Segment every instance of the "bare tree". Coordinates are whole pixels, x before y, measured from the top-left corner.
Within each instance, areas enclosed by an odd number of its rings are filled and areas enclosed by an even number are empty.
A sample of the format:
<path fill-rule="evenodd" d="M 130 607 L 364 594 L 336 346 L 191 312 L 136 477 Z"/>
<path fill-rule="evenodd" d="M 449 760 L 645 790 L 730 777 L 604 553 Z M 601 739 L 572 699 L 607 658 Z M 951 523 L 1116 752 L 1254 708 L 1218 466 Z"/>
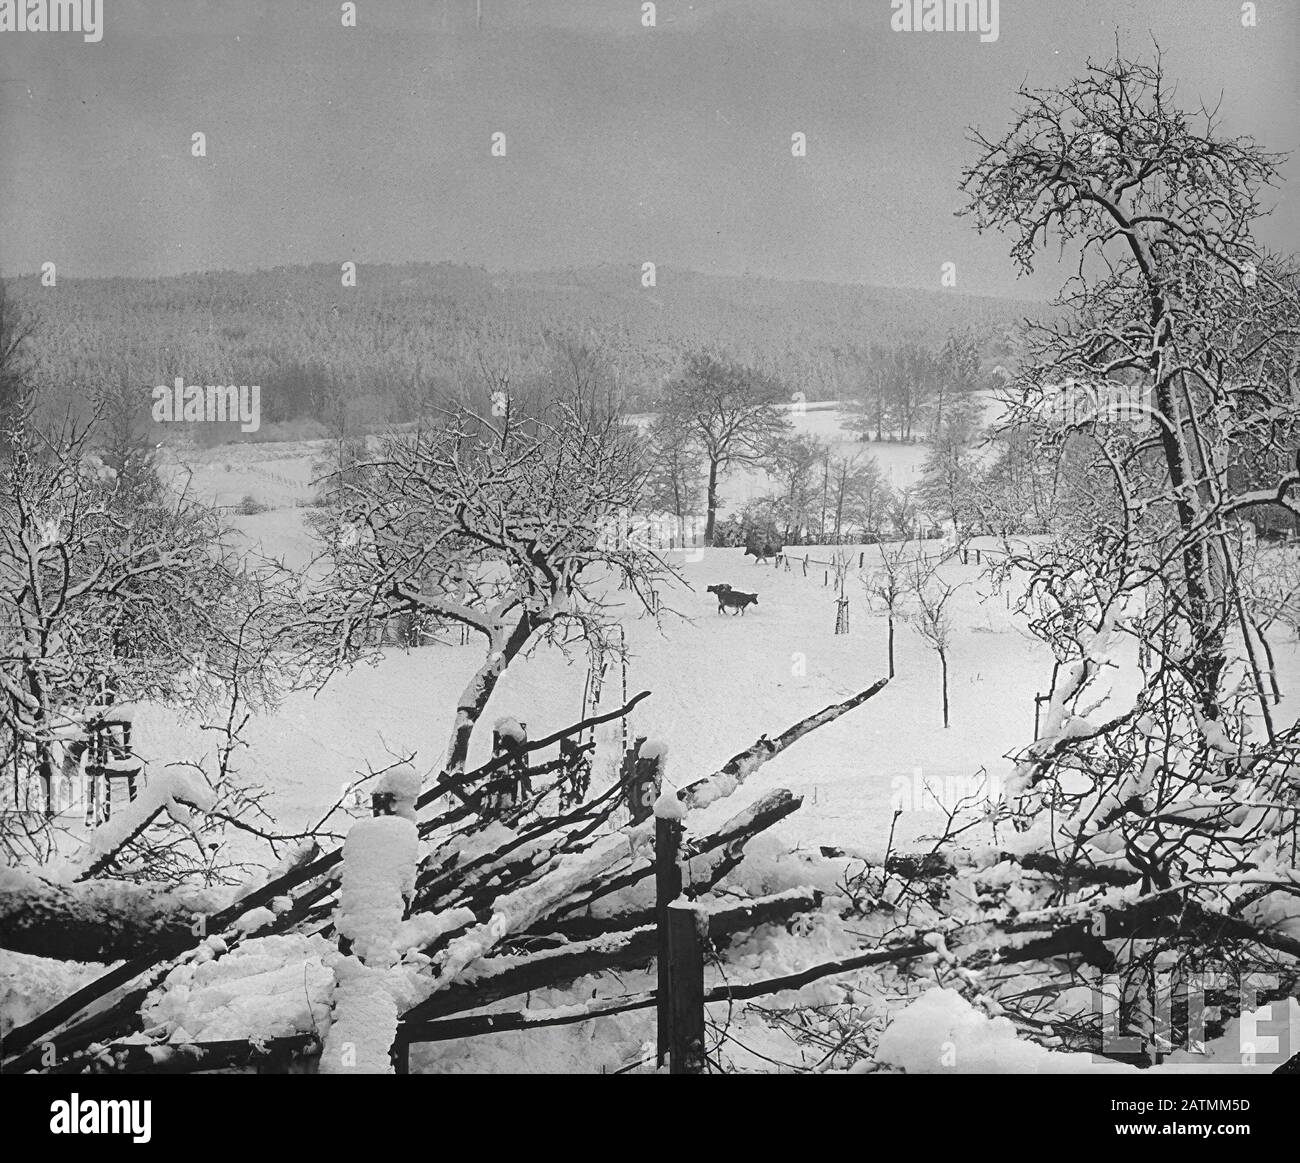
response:
<path fill-rule="evenodd" d="M 632 600 L 653 612 L 655 585 L 673 574 L 653 549 L 636 537 L 632 518 L 642 504 L 648 467 L 644 441 L 606 411 L 577 396 L 549 405 L 538 419 L 480 415 L 461 407 L 441 427 L 388 435 L 371 458 L 353 465 L 338 487 L 338 508 L 317 522 L 327 544 L 323 557 L 333 571 L 318 621 L 337 630 L 338 661 L 352 657 L 365 644 L 367 626 L 412 612 L 464 625 L 484 640 L 484 660 L 460 696 L 441 778 L 454 781 L 465 769 L 471 736 L 506 666 L 541 640 L 559 644 L 596 641 L 615 656 L 622 646 L 608 631 L 617 614 L 606 583 L 618 578 Z"/>
<path fill-rule="evenodd" d="M 910 587 L 906 570 L 907 542 L 900 542 L 892 545 L 880 544 L 880 563 L 862 577 L 868 604 L 885 611 L 888 629 L 888 662 L 889 678 L 895 676 L 895 621 L 905 613 Z"/>
<path fill-rule="evenodd" d="M 689 428 L 676 415 L 662 413 L 654 419 L 649 436 L 654 455 L 647 484 L 650 501 L 657 510 L 673 513 L 679 528 L 684 528 L 687 518 L 697 515 L 704 482 L 701 454 Z"/>
<path fill-rule="evenodd" d="M 833 457 L 829 459 L 830 503 L 833 520 L 832 531 L 835 542 L 839 543 L 849 535 L 854 524 L 867 536 L 875 534 L 879 529 L 886 487 L 876 459 L 856 453 L 850 456 Z"/>
<path fill-rule="evenodd" d="M 941 680 L 943 723 L 945 730 L 950 726 L 949 702 L 948 663 L 953 628 L 948 604 L 960 586 L 953 586 L 938 577 L 933 567 L 926 564 L 924 557 L 919 557 L 913 562 L 909 580 L 910 596 L 915 600 L 915 609 L 910 616 L 911 625 L 916 632 L 937 655 L 941 665 Z"/>
<path fill-rule="evenodd" d="M 1265 865 L 1294 866 L 1297 800 L 1286 776 L 1300 757 L 1297 727 L 1275 724 L 1254 638 L 1234 527 L 1242 517 L 1271 504 L 1299 511 L 1300 285 L 1293 260 L 1268 253 L 1252 235 L 1263 191 L 1276 177 L 1278 159 L 1249 140 L 1224 135 L 1216 109 L 1177 106 L 1160 61 L 1134 62 L 1117 55 L 1056 90 L 1024 90 L 1010 130 L 996 139 L 974 133 L 979 155 L 963 180 L 977 224 L 1010 232 L 1014 259 L 1030 270 L 1041 249 L 1077 255 L 1053 320 L 1032 326 L 1026 337 L 1009 426 L 1059 472 L 1061 510 L 1052 540 L 1009 558 L 1028 580 L 1023 606 L 1063 667 L 1038 740 L 1023 752 L 1010 787 L 1019 828 L 1051 817 L 1044 851 L 1072 876 L 1089 875 L 1102 853 L 1126 861 L 1145 895 L 1184 885 L 1177 908 L 1263 924 L 1294 874 L 1260 874 L 1249 889 L 1235 879 Z M 1124 967 L 1130 981 L 1160 965 L 1222 963 L 1215 938 L 1193 932 L 1175 917 L 1167 937 L 1136 953 Z M 1121 699 L 1104 680 L 1117 667 L 1136 668 L 1139 690 Z"/>
<path fill-rule="evenodd" d="M 683 373 L 667 385 L 661 410 L 689 429 L 701 449 L 708 464 L 705 542 L 712 545 L 716 522 L 720 473 L 737 464 L 760 464 L 768 458 L 775 440 L 791 427 L 781 408 L 790 395 L 777 380 L 760 372 L 702 353 L 689 356 Z"/>
<path fill-rule="evenodd" d="M 824 462 L 826 449 L 823 443 L 806 436 L 777 440 L 771 451 L 771 466 L 781 489 L 775 499 L 785 525 L 783 542 L 794 543 L 810 540 L 814 505 L 817 492 L 816 468 Z"/>
<path fill-rule="evenodd" d="M 284 644 L 276 640 L 277 613 L 290 586 L 282 572 L 249 570 L 223 543 L 216 513 L 182 495 L 125 496 L 117 472 L 99 456 L 100 413 L 83 423 L 68 419 L 49 431 L 38 426 L 30 392 L 11 418 L 0 488 L 0 694 L 17 782 L 25 755 L 32 757 L 49 816 L 59 742 L 84 728 L 91 707 L 146 699 L 204 707 L 235 685 L 249 707 L 274 701 L 291 665 L 286 654 L 272 668 L 267 659 Z"/>

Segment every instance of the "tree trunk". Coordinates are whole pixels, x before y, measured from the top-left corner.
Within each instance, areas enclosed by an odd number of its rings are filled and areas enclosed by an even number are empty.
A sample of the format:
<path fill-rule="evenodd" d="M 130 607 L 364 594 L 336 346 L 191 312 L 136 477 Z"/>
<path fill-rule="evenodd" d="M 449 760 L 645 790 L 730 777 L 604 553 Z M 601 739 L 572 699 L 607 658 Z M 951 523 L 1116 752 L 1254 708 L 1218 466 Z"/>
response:
<path fill-rule="evenodd" d="M 946 730 L 949 726 L 949 705 L 948 682 L 948 671 L 945 651 L 939 650 L 939 655 L 941 663 L 943 712 L 943 725 Z"/>
<path fill-rule="evenodd" d="M 707 495 L 707 514 L 705 534 L 705 546 L 713 546 L 716 521 L 717 500 L 718 460 L 711 458 L 710 462 Z"/>
<path fill-rule="evenodd" d="M 501 648 L 500 657 L 490 657 L 467 684 L 458 702 L 456 721 L 448 751 L 448 756 L 440 782 L 449 778 L 454 779 L 464 772 L 471 736 L 504 670 L 525 646 L 536 628 L 534 617 L 525 611 Z"/>
<path fill-rule="evenodd" d="M 825 544 L 825 529 L 828 497 L 829 475 L 829 463 L 828 458 L 824 463 L 823 492 L 819 526 L 819 543 Z"/>
<path fill-rule="evenodd" d="M 1281 703 L 1281 693 L 1276 674 L 1276 666 L 1272 648 L 1259 622 L 1253 622 L 1254 629 L 1259 640 L 1263 647 L 1266 656 L 1268 667 L 1268 674 L 1274 705 Z"/>
<path fill-rule="evenodd" d="M 218 912 L 222 894 L 205 890 L 107 880 L 72 884 L 51 883 L 15 870 L 11 872 L 0 905 L 0 946 L 17 952 L 62 960 L 110 962 L 154 951 L 164 954 L 189 936 L 196 916 Z"/>
<path fill-rule="evenodd" d="M 891 608 L 888 614 L 888 666 L 889 676 L 892 680 L 895 674 L 894 647 L 895 633 L 894 618 L 893 613 Z"/>

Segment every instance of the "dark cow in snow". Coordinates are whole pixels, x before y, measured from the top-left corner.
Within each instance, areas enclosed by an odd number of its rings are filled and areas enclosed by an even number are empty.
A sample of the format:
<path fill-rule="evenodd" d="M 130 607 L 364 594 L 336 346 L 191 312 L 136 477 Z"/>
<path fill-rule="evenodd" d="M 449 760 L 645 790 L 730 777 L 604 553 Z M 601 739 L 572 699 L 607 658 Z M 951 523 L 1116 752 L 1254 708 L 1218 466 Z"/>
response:
<path fill-rule="evenodd" d="M 734 614 L 738 612 L 743 615 L 747 606 L 758 602 L 758 595 L 733 590 L 727 583 L 707 586 L 707 591 L 715 594 L 718 599 L 718 614 L 722 613 L 724 609 L 730 609 Z"/>
<path fill-rule="evenodd" d="M 757 564 L 765 564 L 766 559 L 770 557 L 779 557 L 783 551 L 783 547 L 779 540 L 768 537 L 751 537 L 747 539 L 744 555 L 754 557 Z"/>

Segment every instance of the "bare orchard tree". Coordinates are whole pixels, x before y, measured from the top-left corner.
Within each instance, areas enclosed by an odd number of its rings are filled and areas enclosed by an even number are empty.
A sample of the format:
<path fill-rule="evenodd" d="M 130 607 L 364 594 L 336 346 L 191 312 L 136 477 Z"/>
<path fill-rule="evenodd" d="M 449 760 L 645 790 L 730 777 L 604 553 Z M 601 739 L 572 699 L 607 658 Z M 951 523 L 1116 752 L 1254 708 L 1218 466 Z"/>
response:
<path fill-rule="evenodd" d="M 332 570 L 320 617 L 338 629 L 338 662 L 356 655 L 369 625 L 412 612 L 466 626 L 484 641 L 484 660 L 461 694 L 441 780 L 452 783 L 464 771 L 471 737 L 506 666 L 537 643 L 596 642 L 615 655 L 622 640 L 609 632 L 623 597 L 654 613 L 654 588 L 672 572 L 634 530 L 648 469 L 642 439 L 607 411 L 572 397 L 551 404 L 532 420 L 482 416 L 463 407 L 448 416 L 444 426 L 385 436 L 375 456 L 352 466 L 337 491 L 338 507 L 318 525 L 329 544 L 323 556 Z"/>
<path fill-rule="evenodd" d="M 1018 827 L 1045 822 L 1040 841 L 1073 877 L 1121 854 L 1152 894 L 1183 884 L 1176 909 L 1199 908 L 1261 922 L 1294 863 L 1296 727 L 1274 724 L 1253 638 L 1233 525 L 1261 505 L 1298 506 L 1300 299 L 1294 263 L 1266 252 L 1252 234 L 1263 190 L 1275 180 L 1277 159 L 1250 141 L 1224 135 L 1215 110 L 1177 106 L 1159 60 L 1135 63 L 1117 55 L 1056 90 L 1024 90 L 1011 129 L 995 139 L 974 133 L 979 155 L 963 179 L 978 226 L 1010 232 L 1013 256 L 1028 271 L 1042 248 L 1078 255 L 1053 320 L 1030 328 L 1009 423 L 1045 462 L 1064 467 L 1055 539 L 1014 560 L 1028 575 L 1026 607 L 1065 668 L 1040 737 L 1023 755 L 1011 788 Z M 1214 954 L 1176 921 L 1127 968 L 1136 975 L 1162 956 L 1166 966 Z M 1135 675 L 1136 695 L 1113 695 L 1109 677 L 1121 669 Z M 1175 908 L 1167 895 L 1148 902 L 1154 912 Z M 1246 870 L 1275 865 L 1284 872 L 1254 876 Z"/>
<path fill-rule="evenodd" d="M 890 679 L 895 676 L 895 622 L 906 613 L 908 598 L 911 590 L 907 568 L 907 542 L 898 542 L 891 544 L 881 543 L 878 548 L 880 562 L 862 576 L 869 606 L 885 611 L 888 629 L 888 671 Z"/>
<path fill-rule="evenodd" d="M 941 666 L 941 681 L 943 725 L 946 730 L 950 725 L 948 667 L 953 631 L 949 602 L 960 587 L 951 585 L 938 577 L 934 567 L 927 564 L 924 557 L 919 556 L 912 564 L 909 576 L 910 595 L 916 605 L 909 619 L 914 630 L 937 655 Z"/>

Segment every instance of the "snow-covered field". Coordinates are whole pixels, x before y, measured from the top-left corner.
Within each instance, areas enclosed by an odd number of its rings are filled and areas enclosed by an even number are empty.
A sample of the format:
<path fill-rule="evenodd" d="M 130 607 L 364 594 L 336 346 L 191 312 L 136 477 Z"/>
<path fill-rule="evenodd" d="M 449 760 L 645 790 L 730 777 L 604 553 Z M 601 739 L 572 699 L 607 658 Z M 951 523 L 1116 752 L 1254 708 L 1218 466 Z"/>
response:
<path fill-rule="evenodd" d="M 628 693 L 653 692 L 632 714 L 632 730 L 669 745 L 671 780 L 684 782 L 705 775 L 766 732 L 772 735 L 829 703 L 839 702 L 887 674 L 885 617 L 869 609 L 855 571 L 849 583 L 850 634 L 835 636 L 835 587 L 823 585 L 824 569 L 758 567 L 738 549 L 709 549 L 681 565 L 685 585 L 667 594 L 661 624 L 628 611 Z M 1002 595 L 992 593 L 976 565 L 942 565 L 944 579 L 966 583 L 955 600 L 958 629 L 950 662 L 951 728 L 942 729 L 939 660 L 906 625 L 896 628 L 896 679 L 875 699 L 810 736 L 763 768 L 749 795 L 784 786 L 805 796 L 804 808 L 780 828 L 789 841 L 859 845 L 883 843 L 889 831 L 892 797 L 910 793 L 915 780 L 967 779 L 983 768 L 995 774 L 1006 752 L 1033 740 L 1034 693 L 1048 688 L 1051 658 L 1015 624 Z M 251 747 L 239 759 L 241 775 L 274 790 L 273 810 L 285 827 L 319 815 L 357 773 L 413 752 L 421 770 L 434 771 L 443 757 L 458 694 L 482 660 L 480 644 L 388 649 L 380 660 L 337 675 L 321 692 L 292 694 L 276 714 L 254 720 L 244 734 Z M 509 668 L 494 695 L 488 718 L 508 713 L 524 721 L 535 739 L 580 718 L 588 658 L 544 648 Z M 150 760 L 196 757 L 212 744 L 196 733 L 194 721 L 159 708 L 137 724 L 137 749 Z M 721 614 L 705 587 L 717 581 L 760 595 L 743 617 Z M 621 740 L 613 724 L 600 729 L 596 773 L 612 779 Z M 602 709 L 616 707 L 622 694 L 620 669 L 613 665 L 605 681 Z M 487 760 L 490 741 L 480 733 L 470 763 Z M 810 557 L 828 559 L 830 551 L 809 547 Z M 911 821 L 924 828 L 938 818 Z"/>

